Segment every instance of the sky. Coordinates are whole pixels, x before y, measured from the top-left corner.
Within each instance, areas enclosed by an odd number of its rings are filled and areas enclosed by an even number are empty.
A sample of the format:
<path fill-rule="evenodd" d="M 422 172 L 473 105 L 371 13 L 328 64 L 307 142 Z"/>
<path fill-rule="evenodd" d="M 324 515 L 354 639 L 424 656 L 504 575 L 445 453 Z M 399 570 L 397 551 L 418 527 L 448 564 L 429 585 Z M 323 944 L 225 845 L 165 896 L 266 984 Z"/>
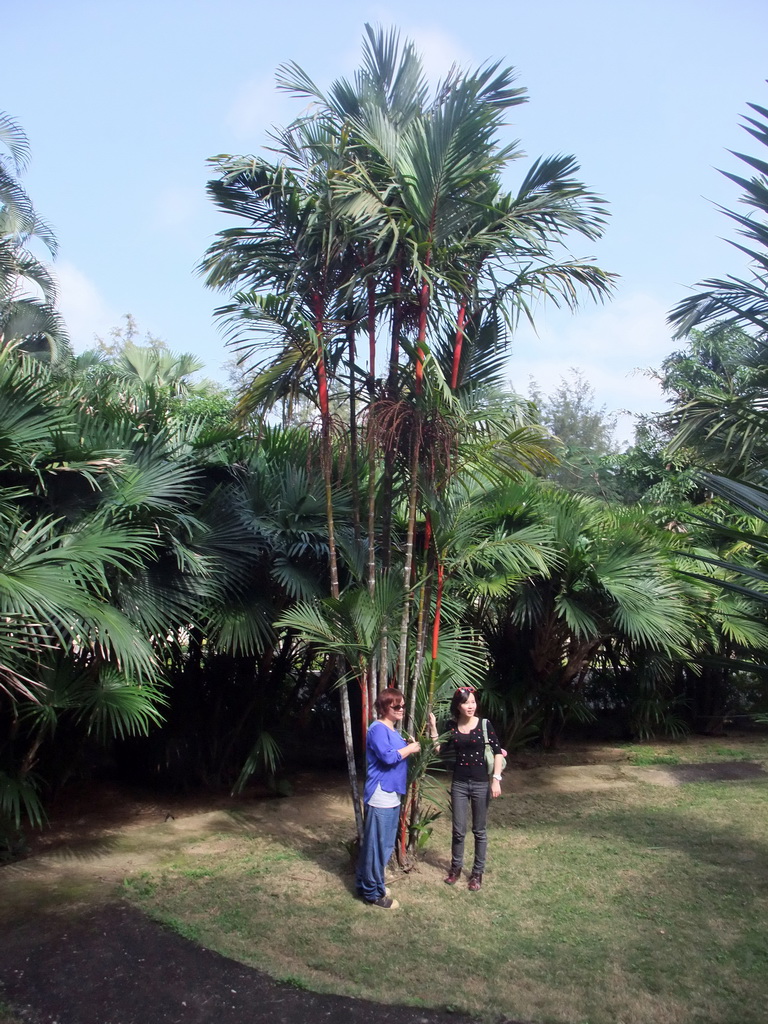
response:
<path fill-rule="evenodd" d="M 536 331 L 523 326 L 512 339 L 509 361 L 509 384 L 524 394 L 532 377 L 546 395 L 575 367 L 593 385 L 596 404 L 611 413 L 656 411 L 665 404 L 654 380 L 646 372 L 679 346 L 664 321 L 670 308 L 706 277 L 747 273 L 746 258 L 724 240 L 735 235 L 716 205 L 735 206 L 740 192 L 716 168 L 741 173 L 744 167 L 728 150 L 756 153 L 759 148 L 739 125 L 750 101 L 768 107 L 768 4 L 763 0 L 599 0 L 523 2 L 519 0 L 420 0 L 267 3 L 261 0 L 29 0 L 4 10 L 0 107 L 24 128 L 32 147 L 32 162 L 22 181 L 40 216 L 53 226 L 59 239 L 60 306 L 77 352 L 91 347 L 129 312 L 143 331 L 162 338 L 173 352 L 191 352 L 205 363 L 205 377 L 226 381 L 227 352 L 212 313 L 223 297 L 206 289 L 195 268 L 217 231 L 229 225 L 204 194 L 211 155 L 263 153 L 269 126 L 285 124 L 302 111 L 302 104 L 274 87 L 277 66 L 295 60 L 321 87 L 358 67 L 365 23 L 396 29 L 415 42 L 434 82 L 455 62 L 468 70 L 495 59 L 514 66 L 530 102 L 515 108 L 501 141 L 519 140 L 527 156 L 511 166 L 504 184 L 514 189 L 535 158 L 561 153 L 576 155 L 582 181 L 608 201 L 611 217 L 605 235 L 596 243 L 574 237 L 571 252 L 621 276 L 613 298 L 603 306 L 585 305 L 574 315 L 545 307 L 536 311 Z M 617 436 L 630 439 L 632 418 L 622 413 Z"/>

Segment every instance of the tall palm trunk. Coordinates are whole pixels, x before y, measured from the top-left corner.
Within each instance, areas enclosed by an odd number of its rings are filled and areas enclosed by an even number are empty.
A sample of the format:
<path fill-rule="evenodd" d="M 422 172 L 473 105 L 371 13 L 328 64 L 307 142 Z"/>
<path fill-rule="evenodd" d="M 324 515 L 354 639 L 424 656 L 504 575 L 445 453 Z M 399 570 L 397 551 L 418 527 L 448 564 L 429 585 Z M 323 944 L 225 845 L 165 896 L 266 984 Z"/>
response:
<path fill-rule="evenodd" d="M 356 357 L 355 334 L 355 324 L 353 318 L 353 306 L 350 301 L 347 310 L 347 324 L 346 328 L 349 366 L 349 416 L 351 480 L 353 523 L 353 533 L 356 541 L 359 541 L 361 532 L 360 495 L 358 483 L 358 434 L 356 400 L 355 383 L 355 365 Z"/>
<path fill-rule="evenodd" d="M 401 257 L 398 256 L 398 263 L 394 266 L 392 285 L 393 302 L 392 313 L 392 328 L 389 367 L 388 388 L 390 397 L 394 397 L 396 391 L 400 352 L 400 328 L 402 277 L 402 271 L 399 261 Z"/>
<path fill-rule="evenodd" d="M 331 430 L 329 398 L 324 349 L 324 307 L 322 296 L 314 294 L 315 327 L 317 346 L 318 396 L 321 416 L 321 460 L 325 494 L 328 535 L 330 588 L 332 597 L 338 601 L 340 594 L 335 537 L 335 530 L 333 506 Z M 345 681 L 339 689 L 346 757 L 358 837 L 362 843 L 364 826 L 355 758 L 351 715 L 347 685 Z"/>
<path fill-rule="evenodd" d="M 412 437 L 412 453 L 409 478 L 408 522 L 405 551 L 403 604 L 397 677 L 399 687 L 404 690 L 407 672 L 408 627 L 412 594 L 412 580 L 413 552 L 419 484 L 419 473 L 421 438 L 420 423 L 417 418 L 417 427 Z M 424 353 L 423 347 L 426 340 L 427 320 L 429 301 L 429 286 L 426 279 L 421 279 L 419 325 L 416 349 L 416 362 L 414 374 L 414 387 L 417 403 L 423 391 Z M 425 261 L 425 267 L 431 264 L 431 243 Z"/>
<path fill-rule="evenodd" d="M 423 390 L 424 356 L 423 346 L 426 340 L 427 317 L 429 302 L 429 286 L 425 279 L 422 284 L 420 292 L 420 303 L 419 326 L 417 341 L 415 372 L 414 376 L 415 386 L 415 392 L 417 396 L 422 394 Z M 428 257 L 426 265 L 430 263 Z"/>
<path fill-rule="evenodd" d="M 434 621 L 433 619 L 432 642 L 430 674 L 428 696 L 428 709 L 431 710 L 434 698 L 437 668 L 442 602 L 444 586 L 444 566 L 438 555 L 437 572 L 437 584 Z"/>
<path fill-rule="evenodd" d="M 367 282 L 369 355 L 369 370 L 368 379 L 369 405 L 367 429 L 368 481 L 368 516 L 367 529 L 368 541 L 367 586 L 369 595 L 373 598 L 376 586 L 376 437 L 375 372 L 376 350 L 376 318 L 375 281 L 370 277 Z M 369 709 L 372 709 L 379 689 L 386 685 L 387 653 L 386 625 L 379 655 L 377 672 L 377 659 L 373 655 L 368 667 L 367 678 Z M 379 685 L 379 673 L 383 674 L 384 684 Z"/>
<path fill-rule="evenodd" d="M 391 566 L 392 503 L 393 495 L 394 453 L 390 446 L 385 446 L 383 461 L 381 534 L 381 559 L 383 567 L 388 570 Z M 392 400 L 396 399 L 400 348 L 400 315 L 402 276 L 400 261 L 403 257 L 398 254 L 398 262 L 393 270 L 392 292 L 394 297 L 392 316 L 388 382 L 387 389 L 388 397 Z"/>
<path fill-rule="evenodd" d="M 410 466 L 410 482 L 408 506 L 408 520 L 404 555 L 403 578 L 403 604 L 400 628 L 400 642 L 397 669 L 397 685 L 404 693 L 407 685 L 407 668 L 408 630 L 412 598 L 413 584 L 414 544 L 419 483 L 420 430 L 418 425 L 411 438 L 413 444 Z"/>
<path fill-rule="evenodd" d="M 426 627 L 429 609 L 431 603 L 432 581 L 429 573 L 422 587 L 416 629 L 416 652 L 413 677 L 408 700 L 408 708 L 407 731 L 413 735 L 417 732 L 416 720 L 416 706 L 418 691 L 418 681 L 421 675 L 423 665 L 427 631 Z"/>
<path fill-rule="evenodd" d="M 451 381 L 450 386 L 452 390 L 456 390 L 458 383 L 458 379 L 464 336 L 464 329 L 466 314 L 466 300 L 463 300 L 459 310 L 457 325 L 457 330 L 454 348 Z"/>
<path fill-rule="evenodd" d="M 376 434 L 375 379 L 376 331 L 375 282 L 370 278 L 367 283 L 368 310 L 369 366 L 368 381 L 369 403 L 367 427 L 368 485 L 368 520 L 367 524 L 368 544 L 367 585 L 369 594 L 373 596 L 375 589 L 376 563 L 376 511 L 375 504 L 376 482 Z"/>

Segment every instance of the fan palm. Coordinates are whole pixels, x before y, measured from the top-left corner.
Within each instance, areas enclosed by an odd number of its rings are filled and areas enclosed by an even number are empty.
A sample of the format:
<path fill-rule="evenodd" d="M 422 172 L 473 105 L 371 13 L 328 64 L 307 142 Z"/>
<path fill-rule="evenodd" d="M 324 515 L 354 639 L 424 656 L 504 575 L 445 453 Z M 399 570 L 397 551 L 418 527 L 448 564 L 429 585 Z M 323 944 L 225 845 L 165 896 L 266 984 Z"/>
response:
<path fill-rule="evenodd" d="M 189 419 L 176 429 L 168 417 L 163 427 L 132 423 L 128 408 L 120 419 L 115 402 L 98 407 L 95 394 L 43 366 L 6 348 L 0 351 L 0 618 L 0 680 L 7 699 L 6 710 L 18 719 L 13 744 L 0 743 L 9 783 L 3 808 L 17 818 L 24 806 L 40 815 L 28 782 L 41 745 L 51 739 L 57 720 L 96 736 L 144 734 L 159 718 L 164 699 L 159 686 L 180 632 L 201 616 L 205 600 L 216 590 L 211 581 L 226 571 L 199 541 L 205 529 L 196 515 L 203 493 L 197 441 L 202 429 Z"/>
<path fill-rule="evenodd" d="M 507 523 L 536 523 L 547 528 L 556 560 L 546 573 L 533 574 L 517 585 L 510 597 L 485 601 L 477 610 L 492 653 L 494 685 L 508 706 L 510 743 L 533 723 L 541 724 L 544 742 L 551 742 L 567 716 L 580 713 L 580 690 L 598 655 L 612 645 L 667 654 L 681 652 L 691 634 L 690 613 L 668 549 L 674 541 L 670 534 L 652 527 L 642 514 L 562 492 L 540 483 L 519 491 L 507 514 Z"/>

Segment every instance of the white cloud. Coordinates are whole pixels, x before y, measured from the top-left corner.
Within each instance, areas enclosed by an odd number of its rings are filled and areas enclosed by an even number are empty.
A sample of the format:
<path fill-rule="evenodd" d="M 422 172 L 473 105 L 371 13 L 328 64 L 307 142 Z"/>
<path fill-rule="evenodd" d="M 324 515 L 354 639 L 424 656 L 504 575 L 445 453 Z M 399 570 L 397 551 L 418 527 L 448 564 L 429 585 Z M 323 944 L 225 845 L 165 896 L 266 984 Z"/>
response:
<path fill-rule="evenodd" d="M 452 36 L 435 28 L 417 28 L 402 32 L 401 38 L 409 38 L 414 42 L 417 52 L 421 55 L 426 76 L 433 85 L 443 78 L 455 64 L 467 71 L 478 63 L 468 51 Z"/>
<path fill-rule="evenodd" d="M 182 227 L 192 222 L 202 213 L 208 211 L 208 201 L 198 185 L 185 187 L 169 187 L 161 191 L 156 200 L 156 208 L 155 217 L 157 226 L 162 228 L 169 229 Z"/>
<path fill-rule="evenodd" d="M 238 141 L 247 141 L 253 151 L 262 148 L 265 131 L 274 125 L 281 126 L 290 122 L 302 112 L 297 106 L 297 100 L 276 87 L 274 74 L 249 79 L 242 84 L 233 99 L 226 116 L 226 124 Z"/>
<path fill-rule="evenodd" d="M 241 84 L 230 105 L 225 118 L 226 125 L 238 141 L 247 141 L 253 151 L 260 149 L 264 141 L 264 133 L 274 125 L 283 126 L 311 109 L 311 102 L 299 99 L 276 87 L 275 76 L 272 72 L 266 75 L 252 77 Z M 406 27 L 399 31 L 401 45 L 408 40 L 412 41 L 422 58 L 425 74 L 433 87 L 444 77 L 455 63 L 466 69 L 479 63 L 454 36 L 432 27 Z M 330 73 L 308 63 L 302 64 L 322 90 L 338 77 L 351 77 L 361 64 L 360 51 L 361 35 L 355 34 L 353 43 L 340 55 L 336 68 Z M 375 26 L 384 25 L 385 31 L 398 20 L 381 11 L 381 17 L 372 18 L 371 23 Z"/>
<path fill-rule="evenodd" d="M 557 311 L 546 311 L 537 321 L 538 337 L 529 326 L 521 326 L 514 339 L 509 363 L 511 384 L 517 391 L 526 393 L 531 376 L 544 394 L 550 394 L 575 367 L 594 388 L 596 406 L 605 406 L 608 412 L 644 413 L 658 411 L 664 407 L 664 400 L 657 383 L 642 371 L 658 366 L 675 347 L 669 327 L 665 323 L 667 306 L 651 294 L 633 293 L 618 299 L 611 305 L 572 317 Z M 632 416 L 620 415 L 617 434 L 622 441 L 632 440 Z"/>
<path fill-rule="evenodd" d="M 120 313 L 109 306 L 91 280 L 71 263 L 63 262 L 56 265 L 56 274 L 59 285 L 59 309 L 64 318 L 75 352 L 82 352 L 94 346 L 94 335 L 104 336 L 119 322 Z"/>

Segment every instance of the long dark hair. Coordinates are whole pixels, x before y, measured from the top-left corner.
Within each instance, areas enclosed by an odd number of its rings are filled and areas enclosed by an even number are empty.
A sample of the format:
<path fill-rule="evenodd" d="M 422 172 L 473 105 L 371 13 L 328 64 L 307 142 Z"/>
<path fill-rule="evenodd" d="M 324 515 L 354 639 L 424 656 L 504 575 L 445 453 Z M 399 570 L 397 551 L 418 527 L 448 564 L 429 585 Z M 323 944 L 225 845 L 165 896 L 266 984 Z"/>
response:
<path fill-rule="evenodd" d="M 473 693 L 477 698 L 476 691 L 471 687 L 460 687 L 455 692 L 452 698 L 450 708 L 450 716 L 454 721 L 458 721 L 459 715 L 459 709 Z"/>

